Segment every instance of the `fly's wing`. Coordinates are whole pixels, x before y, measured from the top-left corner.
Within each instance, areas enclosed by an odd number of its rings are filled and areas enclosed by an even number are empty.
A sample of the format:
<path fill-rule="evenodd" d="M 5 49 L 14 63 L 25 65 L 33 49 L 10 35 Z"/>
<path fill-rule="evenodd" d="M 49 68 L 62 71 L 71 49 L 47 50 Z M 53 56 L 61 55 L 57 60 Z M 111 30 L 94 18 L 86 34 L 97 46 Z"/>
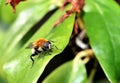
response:
<path fill-rule="evenodd" d="M 27 47 L 25 48 L 28 49 L 32 49 L 33 47 L 33 43 L 29 43 Z"/>

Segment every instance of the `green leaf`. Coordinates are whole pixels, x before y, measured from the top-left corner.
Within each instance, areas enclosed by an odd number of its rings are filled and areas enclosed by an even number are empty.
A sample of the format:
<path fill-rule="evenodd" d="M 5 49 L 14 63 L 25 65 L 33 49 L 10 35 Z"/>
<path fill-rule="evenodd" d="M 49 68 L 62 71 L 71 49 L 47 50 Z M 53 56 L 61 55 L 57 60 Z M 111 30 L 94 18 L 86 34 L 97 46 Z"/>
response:
<path fill-rule="evenodd" d="M 0 28 L 0 55 L 2 55 L 4 51 L 3 50 L 2 44 L 3 45 L 1 41 L 3 40 L 5 31 Z"/>
<path fill-rule="evenodd" d="M 3 66 L 5 74 L 8 76 L 6 77 L 9 83 L 18 83 L 16 82 L 23 83 L 36 83 L 37 80 L 42 73 L 44 69 L 47 64 L 55 55 L 60 53 L 65 48 L 69 41 L 72 31 L 74 22 L 75 14 L 74 14 L 68 18 L 62 23 L 57 27 L 55 28 L 53 28 L 53 25 L 63 13 L 64 12 L 60 10 L 58 11 L 43 25 L 35 34 L 27 43 L 17 54 L 13 55 L 11 56 L 13 56 L 9 62 L 8 62 Z M 43 38 L 54 41 L 55 47 L 56 45 L 59 49 L 59 50 L 55 48 L 53 48 L 53 53 L 52 51 L 51 55 L 47 54 L 42 57 L 41 55 L 41 57 L 35 56 L 34 58 L 35 62 L 32 68 L 32 61 L 30 60 L 31 50 L 28 50 L 24 48 L 31 42 L 35 42 L 34 41 L 40 38 Z"/>
<path fill-rule="evenodd" d="M 0 28 L 0 40 L 2 40 L 4 35 L 4 31 Z M 1 41 L 0 44 L 1 46 Z"/>
<path fill-rule="evenodd" d="M 19 41 L 20 43 L 20 41 L 28 32 L 44 15 L 49 11 L 50 3 L 51 2 L 47 1 L 45 2 L 35 6 L 33 6 L 30 8 L 26 10 L 25 10 L 22 12 L 20 14 L 16 20 L 10 28 L 10 29 L 6 35 L 5 39 L 3 40 L 6 40 L 7 37 L 7 41 L 3 41 L 4 42 L 3 45 L 4 49 L 7 49 L 7 51 L 12 51 L 15 47 L 17 43 L 17 46 Z"/>
<path fill-rule="evenodd" d="M 106 75 L 111 83 L 118 83 L 118 82 L 120 79 L 120 66 L 119 68 L 120 60 L 120 37 L 119 39 L 120 33 L 120 21 L 119 23 L 120 15 L 120 7 L 116 4 L 114 0 L 103 0 L 105 1 L 99 0 L 86 0 L 86 6 L 84 8 L 85 13 L 84 18 L 85 23 L 87 31 L 87 33 L 89 37 L 91 45 L 99 62 L 103 69 Z"/>
<path fill-rule="evenodd" d="M 80 60 L 79 58 L 78 60 L 76 60 L 70 61 L 66 63 L 61 66 L 60 66 L 49 75 L 48 76 L 43 82 L 44 83 L 87 83 L 87 76 L 86 72 L 85 67 L 81 61 Z"/>

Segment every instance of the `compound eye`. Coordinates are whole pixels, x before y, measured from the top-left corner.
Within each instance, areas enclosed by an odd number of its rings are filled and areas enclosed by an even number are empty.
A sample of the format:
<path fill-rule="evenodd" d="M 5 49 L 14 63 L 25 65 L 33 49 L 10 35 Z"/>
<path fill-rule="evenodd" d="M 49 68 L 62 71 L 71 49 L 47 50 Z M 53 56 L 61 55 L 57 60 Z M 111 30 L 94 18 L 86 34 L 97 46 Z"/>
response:
<path fill-rule="evenodd" d="M 50 42 L 46 42 L 43 47 L 45 49 L 50 49 L 51 47 L 50 48 L 51 43 Z"/>

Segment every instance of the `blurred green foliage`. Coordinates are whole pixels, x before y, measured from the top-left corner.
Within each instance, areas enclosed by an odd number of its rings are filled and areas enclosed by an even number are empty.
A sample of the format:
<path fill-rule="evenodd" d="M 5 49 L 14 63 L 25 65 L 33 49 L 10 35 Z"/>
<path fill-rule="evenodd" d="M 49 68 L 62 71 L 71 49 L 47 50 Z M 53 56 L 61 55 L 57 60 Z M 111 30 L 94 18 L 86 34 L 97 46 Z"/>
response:
<path fill-rule="evenodd" d="M 76 14 L 74 13 L 59 25 L 55 28 L 53 28 L 54 23 L 64 14 L 66 10 L 69 10 L 71 5 L 66 7 L 64 11 L 60 9 L 55 9 L 62 4 L 63 4 L 63 0 L 58 1 L 54 0 L 30 0 L 21 2 L 16 8 L 18 12 L 14 13 L 13 13 L 12 9 L 9 4 L 6 6 L 4 0 L 1 0 L 0 3 L 0 83 L 36 83 L 40 76 L 43 72 L 46 66 L 51 59 L 56 55 L 62 52 L 68 44 L 70 40 L 70 37 L 72 33 Z M 119 58 L 120 53 L 119 48 L 120 50 L 119 36 L 120 26 L 119 22 L 120 16 L 120 8 L 114 0 L 85 0 L 85 5 L 82 12 L 83 14 L 83 19 L 85 23 L 86 28 L 88 37 L 90 40 L 90 44 L 98 60 L 108 79 L 111 83 L 118 83 L 120 80 L 120 73 L 119 75 L 120 70 L 119 66 L 120 62 L 120 56 Z M 61 82 L 58 80 L 63 80 L 64 83 L 80 83 L 78 82 L 86 83 L 88 82 L 86 70 L 84 65 L 79 59 L 75 59 L 64 64 L 51 73 L 43 82 L 47 83 L 52 82 Z M 38 57 L 35 57 L 35 63 L 33 67 L 31 68 L 32 61 L 30 59 L 31 51 L 24 48 L 30 43 L 34 41 L 39 38 L 45 38 L 49 40 L 55 41 L 54 43 L 60 50 L 53 48 L 53 53 L 52 51 L 51 55 L 47 54 L 43 57 L 38 59 Z M 53 11 L 49 18 L 46 15 L 51 11 Z M 43 17 L 45 18 L 45 22 L 42 21 Z M 64 74 L 63 78 L 62 79 L 63 72 Z M 53 78 L 56 77 L 56 79 Z"/>

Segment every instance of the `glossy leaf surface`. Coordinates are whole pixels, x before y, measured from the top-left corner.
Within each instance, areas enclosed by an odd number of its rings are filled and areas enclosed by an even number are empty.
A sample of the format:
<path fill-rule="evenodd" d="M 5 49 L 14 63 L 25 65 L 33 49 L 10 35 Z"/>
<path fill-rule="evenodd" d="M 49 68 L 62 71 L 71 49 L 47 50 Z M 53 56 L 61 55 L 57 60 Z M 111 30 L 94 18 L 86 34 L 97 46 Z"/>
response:
<path fill-rule="evenodd" d="M 44 69 L 47 64 L 55 55 L 59 53 L 65 48 L 69 41 L 72 31 L 74 22 L 75 14 L 74 14 L 65 20 L 65 21 L 55 28 L 53 28 L 53 24 L 54 24 L 56 20 L 58 20 L 61 15 L 62 14 L 64 13 L 60 11 L 62 10 L 58 10 L 43 26 L 39 29 L 27 43 L 19 52 L 14 55 L 13 56 L 3 67 L 4 71 L 7 76 L 7 79 L 9 83 L 18 83 L 16 82 L 23 83 L 35 83 L 39 77 L 42 73 Z M 35 63 L 32 68 L 32 61 L 30 60 L 31 50 L 27 49 L 24 48 L 30 43 L 33 42 L 38 39 L 40 38 L 46 38 L 46 39 L 54 41 L 54 44 L 61 50 L 55 49 L 57 48 L 53 48 L 53 51 L 50 56 L 49 54 L 44 55 L 40 54 L 42 55 L 40 57 L 36 56 L 34 57 Z M 14 80 L 15 79 L 17 80 Z"/>
<path fill-rule="evenodd" d="M 48 76 L 43 82 L 44 83 L 87 83 L 87 78 L 86 74 L 87 76 L 86 72 L 85 67 L 81 61 L 80 60 L 79 58 L 78 60 L 76 60 L 70 61 L 66 63 L 59 67 L 55 70 L 49 75 Z"/>
<path fill-rule="evenodd" d="M 118 82 L 120 79 L 120 66 L 119 68 L 120 60 L 120 37 L 119 39 L 120 33 L 120 21 L 119 23 L 120 15 L 120 7 L 116 4 L 114 0 L 86 0 L 86 6 L 84 8 L 85 13 L 84 18 L 85 23 L 87 31 L 88 37 L 89 35 L 91 45 L 95 53 L 97 58 L 105 73 L 111 83 L 118 83 Z"/>

